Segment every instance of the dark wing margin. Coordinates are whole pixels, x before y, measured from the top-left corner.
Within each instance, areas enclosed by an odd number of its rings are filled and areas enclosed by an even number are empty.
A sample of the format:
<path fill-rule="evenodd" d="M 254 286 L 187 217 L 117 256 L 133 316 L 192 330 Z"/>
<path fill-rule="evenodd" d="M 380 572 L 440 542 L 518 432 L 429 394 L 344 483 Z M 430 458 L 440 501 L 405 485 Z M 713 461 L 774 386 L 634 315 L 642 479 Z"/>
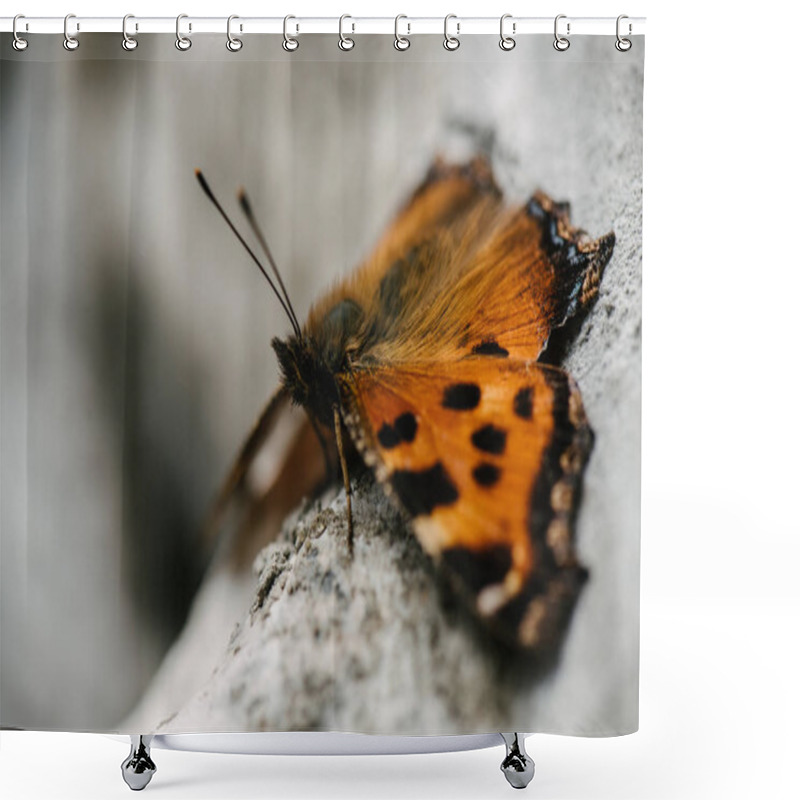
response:
<path fill-rule="evenodd" d="M 410 514 L 412 527 L 423 548 L 441 565 L 445 575 L 496 638 L 515 647 L 546 653 L 555 653 L 588 573 L 576 557 L 575 532 L 583 473 L 594 442 L 577 385 L 563 369 L 534 362 L 486 358 L 446 364 L 420 364 L 408 369 L 381 368 L 354 372 L 345 383 L 348 413 L 345 419 L 354 442 L 391 497 Z"/>
<path fill-rule="evenodd" d="M 541 468 L 530 490 L 528 528 L 542 567 L 542 577 L 529 580 L 517 596 L 498 609 L 494 619 L 499 628 L 525 646 L 546 649 L 556 645 L 569 619 L 582 587 L 589 577 L 589 571 L 579 563 L 574 550 L 577 512 L 580 506 L 583 474 L 594 444 L 594 434 L 588 423 L 576 384 L 565 371 L 549 372 L 549 382 L 553 390 L 553 434 L 543 456 Z"/>

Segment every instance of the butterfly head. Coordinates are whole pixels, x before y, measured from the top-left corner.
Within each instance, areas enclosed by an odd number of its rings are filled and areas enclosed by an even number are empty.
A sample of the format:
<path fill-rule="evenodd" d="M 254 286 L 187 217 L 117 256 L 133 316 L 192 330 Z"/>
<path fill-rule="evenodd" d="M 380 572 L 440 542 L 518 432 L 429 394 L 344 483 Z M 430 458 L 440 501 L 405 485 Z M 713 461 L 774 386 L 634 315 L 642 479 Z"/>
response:
<path fill-rule="evenodd" d="M 304 407 L 325 425 L 332 425 L 332 406 L 341 404 L 336 376 L 346 370 L 348 360 L 358 348 L 359 332 L 364 315 L 360 305 L 350 298 L 339 299 L 326 309 L 314 309 L 303 332 L 292 335 L 285 340 L 274 339 L 272 345 L 277 355 L 284 385 L 295 403 Z"/>
<path fill-rule="evenodd" d="M 312 338 L 292 335 L 285 339 L 273 338 L 272 345 L 278 359 L 282 382 L 294 403 L 303 407 L 313 416 L 328 427 L 332 426 L 332 407 L 338 403 L 338 392 L 333 374 L 321 358 Z"/>

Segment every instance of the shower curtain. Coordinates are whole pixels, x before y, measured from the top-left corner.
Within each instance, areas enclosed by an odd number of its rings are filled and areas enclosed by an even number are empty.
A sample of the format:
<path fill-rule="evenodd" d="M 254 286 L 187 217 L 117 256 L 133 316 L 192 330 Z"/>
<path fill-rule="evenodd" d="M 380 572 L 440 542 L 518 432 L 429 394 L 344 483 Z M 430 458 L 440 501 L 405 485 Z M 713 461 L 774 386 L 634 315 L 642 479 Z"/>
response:
<path fill-rule="evenodd" d="M 241 49 L 227 49 L 225 35 L 196 36 L 184 52 L 169 34 L 146 35 L 129 51 L 115 34 L 85 34 L 72 52 L 56 36 L 39 36 L 18 53 L 5 33 L 0 40 L 0 727 L 25 729 L 123 732 L 330 731 L 395 734 L 457 734 L 509 730 L 600 736 L 629 733 L 638 726 L 643 36 L 625 53 L 611 36 L 578 36 L 561 52 L 547 35 L 519 36 L 512 50 L 498 47 L 498 36 L 465 36 L 456 50 L 444 49 L 441 37 L 412 35 L 410 48 L 394 48 L 392 36 L 354 35 L 351 49 L 337 47 L 336 35 L 301 35 L 294 51 L 277 35 L 243 36 Z"/>

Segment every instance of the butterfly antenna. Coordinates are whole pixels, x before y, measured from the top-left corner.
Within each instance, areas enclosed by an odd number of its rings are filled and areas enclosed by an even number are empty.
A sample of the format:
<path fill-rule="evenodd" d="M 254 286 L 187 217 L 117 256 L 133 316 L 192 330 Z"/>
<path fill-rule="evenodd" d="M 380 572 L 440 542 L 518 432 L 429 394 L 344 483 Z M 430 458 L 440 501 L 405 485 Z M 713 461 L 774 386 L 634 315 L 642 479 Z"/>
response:
<path fill-rule="evenodd" d="M 270 277 L 257 257 L 228 216 L 213 193 L 201 171 L 196 169 L 195 174 L 202 189 L 250 256 L 267 281 L 281 304 L 291 323 L 295 333 L 299 338 L 301 335 L 300 328 L 296 318 L 281 295 L 273 281 Z"/>
<path fill-rule="evenodd" d="M 240 206 L 261 246 L 264 252 L 276 278 L 283 292 L 284 298 L 293 317 L 297 328 L 299 328 L 299 324 L 287 291 L 277 266 L 270 249 L 253 212 L 249 199 L 243 187 L 239 189 L 238 196 Z"/>

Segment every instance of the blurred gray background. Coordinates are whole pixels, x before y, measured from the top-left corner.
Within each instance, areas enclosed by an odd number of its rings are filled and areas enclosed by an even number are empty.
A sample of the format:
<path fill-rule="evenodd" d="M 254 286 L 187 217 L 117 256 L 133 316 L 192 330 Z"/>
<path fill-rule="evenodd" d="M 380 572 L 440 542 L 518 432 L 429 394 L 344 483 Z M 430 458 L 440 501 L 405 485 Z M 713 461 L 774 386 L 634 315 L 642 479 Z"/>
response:
<path fill-rule="evenodd" d="M 521 200 L 537 187 L 573 204 L 573 221 L 596 236 L 615 229 L 618 243 L 595 310 L 581 333 L 585 345 L 566 359 L 579 384 L 598 441 L 587 474 L 577 547 L 593 574 L 573 623 L 583 669 L 613 665 L 613 676 L 597 686 L 594 707 L 634 718 L 638 691 L 639 448 L 641 359 L 641 95 L 644 42 L 625 55 L 614 50 L 612 37 L 576 37 L 567 53 L 554 52 L 551 37 L 527 37 L 510 54 L 499 51 L 496 37 L 468 37 L 454 54 L 445 52 L 438 37 L 415 38 L 409 52 L 396 53 L 389 37 L 360 37 L 353 52 L 341 54 L 333 36 L 304 36 L 297 54 L 284 54 L 278 37 L 247 38 L 240 54 L 227 53 L 222 36 L 198 37 L 188 54 L 175 51 L 173 36 L 146 36 L 133 54 L 121 51 L 118 35 L 86 35 L 77 53 L 65 53 L 59 37 L 36 37 L 26 54 L 16 54 L 7 35 L 0 42 L 0 723 L 4 727 L 83 730 L 111 727 L 134 705 L 182 623 L 204 567 L 197 541 L 202 520 L 232 457 L 278 379 L 269 339 L 289 329 L 275 298 L 198 187 L 192 170 L 201 166 L 223 203 L 235 212 L 235 189 L 246 185 L 301 319 L 318 292 L 358 263 L 437 153 L 459 160 L 480 149 L 491 155 L 498 181 L 512 199 Z"/>

